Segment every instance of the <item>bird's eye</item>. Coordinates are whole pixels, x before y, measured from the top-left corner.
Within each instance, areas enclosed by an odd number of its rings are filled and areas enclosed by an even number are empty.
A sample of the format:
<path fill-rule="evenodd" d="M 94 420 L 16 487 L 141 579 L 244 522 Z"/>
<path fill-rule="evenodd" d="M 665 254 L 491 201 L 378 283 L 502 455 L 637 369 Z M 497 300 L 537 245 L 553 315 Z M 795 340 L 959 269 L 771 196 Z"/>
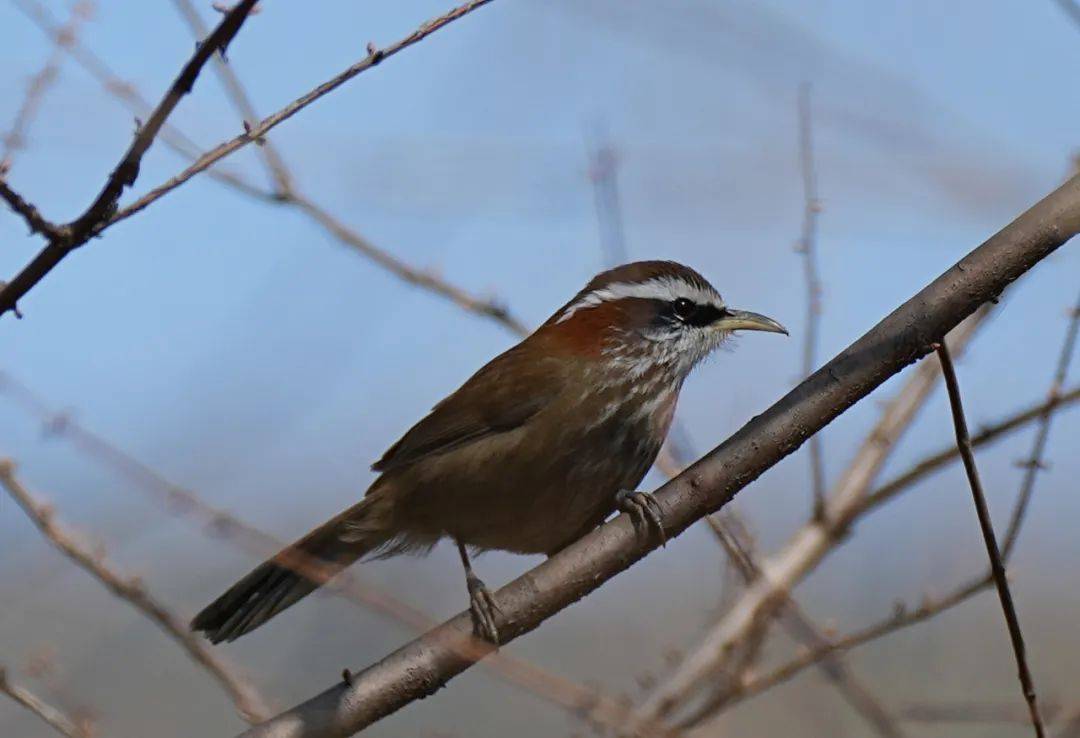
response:
<path fill-rule="evenodd" d="M 674 315 L 681 320 L 686 320 L 694 313 L 696 306 L 694 302 L 686 298 L 678 298 L 672 304 Z"/>

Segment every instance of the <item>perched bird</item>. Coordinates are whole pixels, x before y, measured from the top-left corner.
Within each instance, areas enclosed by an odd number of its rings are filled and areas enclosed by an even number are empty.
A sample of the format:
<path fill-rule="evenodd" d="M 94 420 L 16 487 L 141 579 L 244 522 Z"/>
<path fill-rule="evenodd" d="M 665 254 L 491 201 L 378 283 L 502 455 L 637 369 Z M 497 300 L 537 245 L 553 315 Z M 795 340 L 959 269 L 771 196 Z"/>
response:
<path fill-rule="evenodd" d="M 498 607 L 470 565 L 469 551 L 495 550 L 552 555 L 602 523 L 616 509 L 631 513 L 640 531 L 664 535 L 655 499 L 635 489 L 655 460 L 671 423 L 679 391 L 690 370 L 737 329 L 788 333 L 779 323 L 762 315 L 728 308 L 719 294 L 698 272 L 672 261 L 646 261 L 624 265 L 599 274 L 530 336 L 489 362 L 408 431 L 371 467 L 380 474 L 363 499 L 257 567 L 196 616 L 191 626 L 215 642 L 230 641 L 262 625 L 362 557 L 428 551 L 444 536 L 456 542 L 463 563 L 476 633 L 498 643 Z"/>

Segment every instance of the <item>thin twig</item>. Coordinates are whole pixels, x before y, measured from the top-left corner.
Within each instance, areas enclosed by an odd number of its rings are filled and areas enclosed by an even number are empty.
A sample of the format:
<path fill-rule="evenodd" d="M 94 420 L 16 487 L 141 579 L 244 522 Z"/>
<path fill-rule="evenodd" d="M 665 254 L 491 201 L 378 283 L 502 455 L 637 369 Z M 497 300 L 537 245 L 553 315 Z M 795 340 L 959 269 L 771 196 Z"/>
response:
<path fill-rule="evenodd" d="M 1023 636 L 1006 575 L 1005 568 L 997 542 L 974 456 L 963 407 L 959 384 L 948 348 L 940 343 L 936 348 L 942 367 L 953 417 L 956 438 L 971 490 L 976 511 L 990 562 L 990 567 L 1006 621 L 1018 668 L 1018 674 L 1024 696 L 1027 701 L 1033 726 L 1037 737 L 1044 738 L 1045 729 L 1039 712 L 1034 684 L 1027 661 Z"/>
<path fill-rule="evenodd" d="M 1015 545 L 1021 525 L 1031 497 L 1038 472 L 1046 467 L 1043 458 L 1048 440 L 1051 423 L 1052 412 L 1048 409 L 1041 415 L 1030 455 L 1025 462 L 1025 470 L 1017 503 L 1018 513 L 1010 523 L 1003 538 L 1002 555 L 1007 559 Z M 1050 388 L 1046 397 L 1051 401 L 1056 399 L 1063 389 L 1080 330 L 1080 296 L 1070 312 L 1070 318 Z"/>
<path fill-rule="evenodd" d="M 892 312 L 850 346 L 676 478 L 653 493 L 662 511 L 662 523 L 669 537 L 675 537 L 706 514 L 716 511 L 765 471 L 796 450 L 808 438 L 912 362 L 927 354 L 942 337 L 1080 230 L 1080 177 L 1073 178 L 1032 207 Z M 349 735 L 427 695 L 475 663 L 457 655 L 450 646 L 472 632 L 471 614 L 463 612 L 352 677 L 348 684 L 338 684 L 246 733 L 247 738 L 308 738 Z M 493 594 L 501 614 L 500 637 L 505 644 L 532 630 L 553 615 L 587 595 L 652 551 L 660 541 L 639 535 L 628 515 L 620 515 L 577 541 Z"/>
<path fill-rule="evenodd" d="M 847 651 L 927 620 L 966 601 L 989 587 L 994 582 L 991 574 L 984 574 L 964 582 L 944 595 L 937 597 L 925 596 L 916 608 L 909 608 L 898 602 L 893 614 L 847 635 L 810 649 L 770 672 L 756 676 L 742 683 L 726 704 L 732 704 L 765 691 L 789 679 L 828 655 Z M 1022 427 L 1042 416 L 1045 411 L 1055 412 L 1080 400 L 1080 386 L 1052 399 L 1019 412 L 991 426 L 971 439 L 973 448 L 977 448 Z M 939 452 L 914 465 L 911 471 L 901 475 L 869 496 L 870 503 L 859 511 L 857 518 L 891 498 L 902 489 L 906 489 L 959 456 L 959 449 L 955 444 L 951 446 L 951 453 Z M 1022 518 L 1018 498 L 1010 515 L 1010 525 Z"/>
<path fill-rule="evenodd" d="M 18 274 L 0 289 L 0 315 L 15 308 L 18 300 L 39 282 L 73 250 L 83 245 L 115 213 L 118 200 L 124 189 L 134 183 L 138 175 L 142 157 L 150 147 L 167 119 L 183 97 L 190 92 L 203 66 L 216 51 L 224 51 L 240 29 L 257 0 L 240 0 L 225 16 L 209 37 L 199 44 L 146 122 L 141 125 L 130 146 L 111 173 L 97 196 L 81 215 L 61 228 L 61 233 L 51 237 L 47 246 Z"/>
<path fill-rule="evenodd" d="M 242 178 L 215 165 L 207 172 L 241 192 L 262 202 L 294 206 L 339 241 L 372 261 L 406 283 L 429 291 L 446 299 L 466 311 L 495 321 L 516 335 L 525 336 L 530 332 L 524 323 L 512 314 L 500 300 L 477 296 L 441 277 L 433 271 L 414 267 L 374 244 L 298 190 L 293 176 L 279 158 L 277 162 L 290 186 L 288 190 L 271 193 L 254 186 Z M 149 106 L 135 88 L 119 79 L 103 60 L 86 47 L 75 42 L 69 50 L 77 61 L 113 96 L 138 115 Z M 57 26 L 45 9 L 31 0 L 12 0 L 38 27 L 51 36 L 55 35 Z M 199 159 L 201 149 L 178 129 L 168 127 L 162 130 L 163 140 L 179 153 L 192 160 Z M 233 98 L 242 111 L 251 105 L 231 67 L 225 67 L 247 103 Z M 230 84 L 226 89 L 232 96 L 234 87 Z"/>
<path fill-rule="evenodd" d="M 220 160 L 250 143 L 264 137 L 268 132 L 306 107 L 363 72 L 375 66 L 384 60 L 417 43 L 442 28 L 494 0 L 471 0 L 424 24 L 408 36 L 382 49 L 370 45 L 366 57 L 264 119 L 241 134 L 203 154 L 188 168 L 119 211 L 98 228 L 98 232 L 136 213 Z"/>
<path fill-rule="evenodd" d="M 68 558 L 96 579 L 112 593 L 136 608 L 176 642 L 190 658 L 205 669 L 223 688 L 244 718 L 250 722 L 258 722 L 271 712 L 258 690 L 213 651 L 209 644 L 189 631 L 186 622 L 148 593 L 143 582 L 135 577 L 125 577 L 113 571 L 100 552 L 92 550 L 76 540 L 75 536 L 56 522 L 53 508 L 37 500 L 15 476 L 14 465 L 9 459 L 0 459 L 0 484 L 27 515 L 43 535 Z"/>
<path fill-rule="evenodd" d="M 32 233 L 37 233 L 51 239 L 57 239 L 62 237 L 61 227 L 51 222 L 41 214 L 37 207 L 28 201 L 8 185 L 2 171 L 0 173 L 0 197 L 12 210 L 23 218 Z M 0 292 L 4 289 L 0 286 Z"/>
<path fill-rule="evenodd" d="M 89 2 L 78 2 L 72 8 L 69 20 L 57 31 L 56 38 L 57 42 L 43 66 L 30 80 L 9 132 L 2 137 L 3 149 L 0 153 L 0 176 L 11 170 L 15 151 L 24 148 L 30 127 L 48 89 L 57 78 L 64 55 L 64 47 L 72 43 L 82 22 L 88 19 L 92 13 L 93 5 Z"/>
<path fill-rule="evenodd" d="M 68 54 L 112 96 L 121 102 L 139 119 L 147 119 L 153 109 L 151 103 L 130 83 L 120 78 L 105 61 L 86 46 L 76 37 L 64 36 L 63 27 L 38 0 L 9 0 L 15 7 L 56 44 L 57 48 Z M 159 134 L 159 138 L 167 147 L 189 159 L 197 158 L 203 148 L 166 121 Z M 220 166 L 215 166 L 208 171 L 208 176 L 227 184 L 254 198 L 273 201 L 274 194 L 256 187 L 238 174 Z"/>
<path fill-rule="evenodd" d="M 0 664 L 0 693 L 6 694 L 13 700 L 31 712 L 62 735 L 72 738 L 92 738 L 93 732 L 91 725 L 87 721 L 74 718 L 58 708 L 50 704 L 26 688 L 11 682 L 4 667 Z"/>
<path fill-rule="evenodd" d="M 817 265 L 817 223 L 822 208 L 817 191 L 817 178 L 814 160 L 810 89 L 808 82 L 800 87 L 798 102 L 800 169 L 803 185 L 804 202 L 802 228 L 798 248 L 802 256 L 807 302 L 803 343 L 802 376 L 809 376 L 813 371 L 817 362 L 816 354 L 819 341 L 822 288 Z M 821 434 L 815 434 L 809 441 L 808 446 L 811 474 L 814 519 L 821 520 L 825 514 L 826 482 Z"/>
<path fill-rule="evenodd" d="M 229 98 L 233 103 L 247 128 L 254 126 L 259 119 L 253 104 L 239 78 L 220 52 L 214 56 L 214 66 Z M 284 161 L 274 145 L 267 139 L 263 138 L 259 143 L 259 152 L 267 166 L 279 196 L 292 191 L 291 177 Z M 191 0 L 172 0 L 197 40 L 207 36 L 207 29 Z"/>

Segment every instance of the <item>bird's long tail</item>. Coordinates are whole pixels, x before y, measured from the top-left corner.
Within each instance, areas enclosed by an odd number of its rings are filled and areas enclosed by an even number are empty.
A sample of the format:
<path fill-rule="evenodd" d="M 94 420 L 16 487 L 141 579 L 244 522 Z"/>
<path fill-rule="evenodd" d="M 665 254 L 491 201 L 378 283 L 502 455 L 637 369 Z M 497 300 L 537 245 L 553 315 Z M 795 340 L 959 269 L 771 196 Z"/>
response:
<path fill-rule="evenodd" d="M 379 499 L 370 496 L 304 536 L 252 571 L 195 616 L 191 624 L 192 630 L 203 631 L 211 642 L 231 641 L 257 628 L 319 587 L 361 557 L 385 544 L 390 537 L 379 523 Z"/>

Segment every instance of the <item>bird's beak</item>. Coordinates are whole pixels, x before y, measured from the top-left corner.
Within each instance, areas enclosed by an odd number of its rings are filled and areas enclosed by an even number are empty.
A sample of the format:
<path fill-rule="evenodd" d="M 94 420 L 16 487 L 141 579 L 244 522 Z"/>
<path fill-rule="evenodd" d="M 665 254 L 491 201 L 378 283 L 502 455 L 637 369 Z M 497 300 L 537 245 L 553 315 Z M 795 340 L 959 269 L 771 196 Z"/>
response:
<path fill-rule="evenodd" d="M 781 333 L 785 335 L 789 335 L 787 330 L 778 322 L 770 318 L 760 314 L 748 311 L 728 309 L 725 315 L 712 324 L 715 329 L 726 331 L 748 330 Z"/>

